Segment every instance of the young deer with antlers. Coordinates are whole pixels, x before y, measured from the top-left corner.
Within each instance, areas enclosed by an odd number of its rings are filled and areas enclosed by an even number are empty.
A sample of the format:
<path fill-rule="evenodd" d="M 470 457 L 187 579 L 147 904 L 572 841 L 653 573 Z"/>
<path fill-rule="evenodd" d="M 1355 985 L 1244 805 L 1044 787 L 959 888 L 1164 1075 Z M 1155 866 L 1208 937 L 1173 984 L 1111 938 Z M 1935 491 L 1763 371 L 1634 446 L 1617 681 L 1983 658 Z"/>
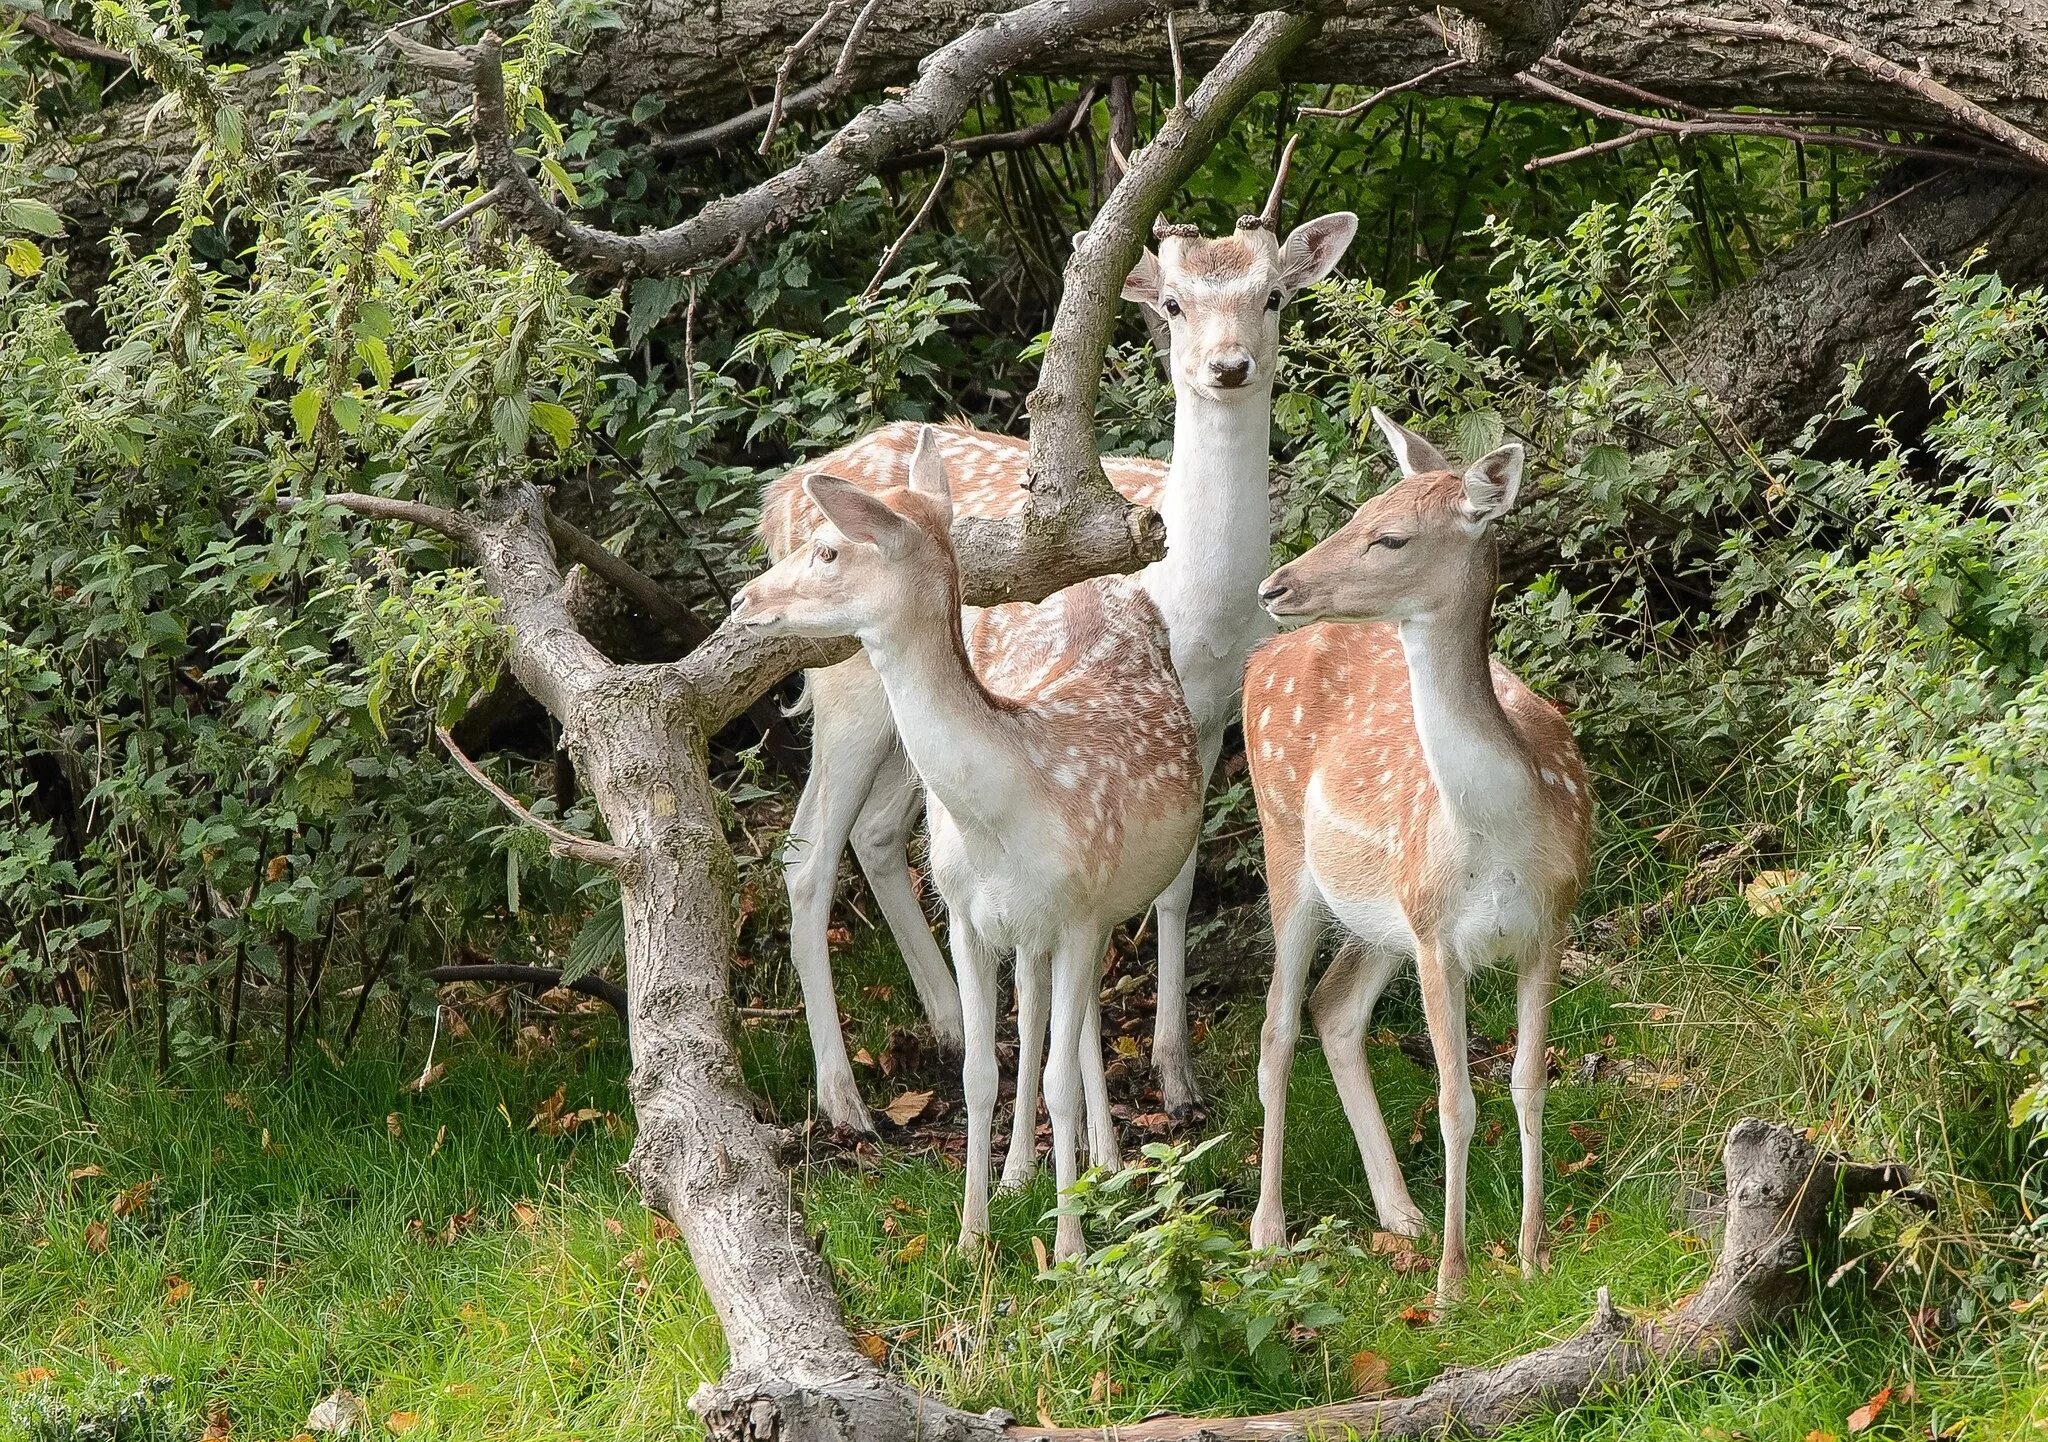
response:
<path fill-rule="evenodd" d="M 1277 956 L 1261 1041 L 1259 1088 L 1265 1114 L 1260 1195 L 1250 1234 L 1256 1247 L 1285 1244 L 1281 1183 L 1287 1092 L 1307 974 L 1327 919 L 1334 918 L 1349 935 L 1309 1003 L 1384 1227 L 1414 1237 L 1424 1229 L 1396 1161 L 1364 1058 L 1363 1041 L 1379 993 L 1407 958 L 1416 964 L 1438 1075 L 1446 1198 L 1437 1298 L 1451 1301 L 1467 1273 L 1464 1193 L 1475 1109 L 1467 1065 L 1466 980 L 1485 964 L 1510 957 L 1519 968 L 1518 1021 L 1512 1084 L 1522 1155 L 1523 1211 L 1518 1248 L 1525 1273 L 1546 1264 L 1542 1156 L 1547 1024 L 1567 921 L 1586 874 L 1592 802 L 1587 775 L 1565 718 L 1489 655 L 1491 608 L 1497 577 L 1495 524 L 1515 504 L 1524 452 L 1510 443 L 1458 474 L 1429 441 L 1373 412 L 1394 450 L 1404 479 L 1366 503 L 1344 528 L 1268 578 L 1258 594 L 1282 621 L 1332 620 L 1274 639 L 1253 654 L 1245 685 L 1245 734 L 1264 838 Z"/>
<path fill-rule="evenodd" d="M 1261 216 L 1244 218 L 1233 236 L 1205 241 L 1191 227 L 1161 226 L 1158 251 L 1145 253 L 1122 291 L 1168 330 L 1176 409 L 1172 466 L 1140 458 L 1105 458 L 1107 476 L 1127 498 L 1161 511 L 1168 554 L 1139 578 L 1166 623 L 1175 667 L 1198 729 L 1201 772 L 1205 786 L 1236 708 L 1246 654 L 1272 630 L 1253 593 L 1269 565 L 1268 483 L 1272 397 L 1281 309 L 1303 288 L 1334 270 L 1356 231 L 1356 216 L 1341 212 L 1306 222 L 1281 242 L 1277 230 L 1284 166 Z M 784 854 L 795 962 L 804 986 L 822 1111 L 836 1125 L 869 1129 L 839 1029 L 825 932 L 840 859 L 849 837 L 940 1039 L 957 1043 L 960 1004 L 917 903 L 904 860 L 917 813 L 916 783 L 904 765 L 880 686 L 864 657 L 807 675 L 814 720 L 812 767 Z M 772 559 L 802 549 L 820 519 L 804 490 L 808 478 L 829 473 L 873 491 L 900 483 L 916 428 L 895 424 L 777 479 L 764 497 L 761 531 Z M 1186 923 L 1195 877 L 1193 848 L 1158 902 L 1159 980 L 1153 1059 L 1168 1110 L 1184 1114 L 1199 1098 L 1188 1047 L 1185 989 Z M 936 431 L 960 516 L 1002 516 L 1020 510 L 1027 499 L 1028 445 L 1020 440 L 949 425 Z M 1021 1097 L 1004 1180 L 1019 1182 L 1032 1165 L 1033 1095 Z"/>
<path fill-rule="evenodd" d="M 1050 964 L 1051 1042 L 1044 1075 L 1057 1181 L 1063 1193 L 1076 1181 L 1085 1055 L 1100 1057 L 1098 986 L 1109 929 L 1151 902 L 1176 874 L 1199 829 L 1201 790 L 1195 729 L 1174 674 L 1164 628 L 1150 596 L 1132 577 L 1103 578 L 1071 587 L 1038 606 L 1012 607 L 1002 647 L 970 646 L 962 625 L 959 576 L 948 534 L 953 513 L 938 431 L 921 431 L 905 488 L 874 492 L 843 478 L 811 474 L 804 491 L 824 516 L 804 550 L 793 552 L 741 590 L 734 618 L 772 633 L 859 637 L 879 680 L 903 745 L 927 789 L 933 875 L 947 904 L 966 1033 L 967 1176 L 960 1237 L 963 1247 L 985 1234 L 996 1091 L 997 963 L 1002 952 L 1015 953 L 1018 972 Z M 1055 1254 L 1077 1255 L 1082 1241 L 1078 1217 L 1060 1218 Z"/>

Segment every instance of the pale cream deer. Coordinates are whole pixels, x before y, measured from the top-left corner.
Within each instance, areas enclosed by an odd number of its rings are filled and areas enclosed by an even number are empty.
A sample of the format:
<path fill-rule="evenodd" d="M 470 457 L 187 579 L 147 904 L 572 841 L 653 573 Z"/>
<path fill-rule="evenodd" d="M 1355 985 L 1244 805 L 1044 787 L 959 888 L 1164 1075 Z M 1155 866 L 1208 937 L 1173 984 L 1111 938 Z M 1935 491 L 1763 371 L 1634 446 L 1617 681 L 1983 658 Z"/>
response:
<path fill-rule="evenodd" d="M 1452 1301 L 1467 1274 L 1466 1187 L 1475 1106 L 1467 1066 L 1466 981 L 1483 966 L 1505 958 L 1518 967 L 1518 1014 L 1511 1088 L 1519 1124 L 1524 1202 L 1518 1249 L 1525 1272 L 1546 1264 L 1542 1146 L 1547 1026 L 1568 918 L 1585 878 L 1592 800 L 1586 772 L 1565 717 L 1490 656 L 1491 611 L 1497 580 L 1495 523 L 1514 506 L 1524 464 L 1521 447 L 1508 444 L 1459 474 L 1427 441 L 1374 412 L 1399 461 L 1404 479 L 1366 503 L 1340 531 L 1267 578 L 1259 595 L 1276 619 L 1313 624 L 1260 646 L 1249 663 L 1244 699 L 1245 734 L 1264 838 L 1277 955 L 1261 1040 L 1259 1086 L 1264 1112 L 1260 1197 L 1251 1228 L 1254 1246 L 1282 1246 L 1286 1229 L 1281 1191 L 1288 1086 L 1308 970 L 1328 920 L 1348 935 L 1309 1005 L 1362 1158 L 1381 1226 L 1412 1237 L 1422 1233 L 1374 1093 L 1362 1046 L 1376 999 L 1411 957 L 1417 969 L 1438 1076 L 1446 1194 L 1437 1298 Z"/>
<path fill-rule="evenodd" d="M 806 477 L 805 494 L 823 515 L 807 542 L 741 590 L 733 616 L 770 633 L 858 637 L 879 681 L 902 745 L 926 788 L 932 874 L 946 903 L 966 1036 L 963 1077 L 969 1123 L 961 1245 L 987 1233 L 993 1117 L 997 1092 L 997 975 L 1000 956 L 1014 953 L 1018 970 L 1050 965 L 1052 1035 L 1044 1073 L 1056 1176 L 1063 1195 L 1078 1177 L 1084 1057 L 1101 1055 L 1097 1002 L 1102 956 L 1112 926 L 1146 907 L 1176 875 L 1200 827 L 1201 781 L 1195 729 L 1172 667 L 1165 630 L 1149 595 L 1133 577 L 1102 578 L 1066 589 L 1038 606 L 1009 608 L 1005 646 L 970 657 L 949 530 L 953 513 L 938 431 L 925 429 L 909 466 L 909 487 L 875 491 L 827 474 Z M 1077 1217 L 1058 1221 L 1055 1255 L 1075 1256 L 1083 1243 Z"/>
<path fill-rule="evenodd" d="M 1166 227 L 1156 254 L 1147 251 L 1125 285 L 1124 296 L 1151 310 L 1168 331 L 1176 408 L 1173 462 L 1106 457 L 1104 470 L 1125 497 L 1160 510 L 1167 537 L 1167 556 L 1139 577 L 1166 622 L 1175 666 L 1197 726 L 1205 785 L 1237 706 L 1245 655 L 1272 628 L 1254 594 L 1269 565 L 1268 485 L 1271 407 L 1282 309 L 1303 287 L 1331 273 L 1356 231 L 1356 217 L 1342 212 L 1304 223 L 1282 243 L 1277 235 L 1278 180 L 1262 217 L 1248 217 L 1231 236 L 1205 241 L 1188 227 Z M 849 837 L 941 1041 L 958 1043 L 959 1001 L 916 901 L 904 858 L 917 814 L 917 786 L 904 761 L 879 685 L 865 656 L 807 675 L 813 717 L 812 767 L 784 854 L 794 961 L 803 983 L 822 1111 L 833 1124 L 866 1129 L 872 1124 L 855 1084 L 840 1033 L 826 935 L 839 862 Z M 872 490 L 899 484 L 917 430 L 894 424 L 778 478 L 764 496 L 761 532 L 773 559 L 805 546 L 820 517 L 803 490 L 807 478 L 828 473 Z M 1156 905 L 1159 980 L 1153 1058 L 1167 1109 L 1184 1114 L 1199 1098 L 1187 1041 L 1186 926 L 1194 879 L 1193 847 Z M 936 431 L 960 516 L 1003 516 L 1022 509 L 1029 455 L 1025 441 L 949 425 Z M 1031 1169 L 1036 1075 L 1026 1068 L 1004 1178 L 1018 1183 Z M 1109 1119 L 1095 1115 L 1091 1088 L 1091 1134 L 1098 1163 L 1113 1159 L 1100 1145 Z M 984 635 L 988 646 L 1002 647 L 1001 627 Z M 1027 1052 L 1038 1045 L 1020 1025 Z"/>

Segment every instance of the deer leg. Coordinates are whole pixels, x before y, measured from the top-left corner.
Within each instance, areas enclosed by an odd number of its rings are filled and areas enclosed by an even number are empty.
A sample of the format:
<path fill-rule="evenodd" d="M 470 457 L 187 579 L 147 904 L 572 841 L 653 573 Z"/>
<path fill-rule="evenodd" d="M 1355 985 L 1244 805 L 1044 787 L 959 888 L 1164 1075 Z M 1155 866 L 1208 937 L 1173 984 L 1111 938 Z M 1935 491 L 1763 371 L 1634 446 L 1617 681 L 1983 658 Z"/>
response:
<path fill-rule="evenodd" d="M 1547 1084 L 1547 1025 L 1557 986 L 1561 958 L 1557 941 L 1547 936 L 1523 961 L 1518 976 L 1517 1045 L 1511 1081 L 1520 1139 L 1523 1206 L 1518 1252 L 1525 1277 L 1550 1267 L 1544 1207 L 1543 1118 Z"/>
<path fill-rule="evenodd" d="M 1194 887 L 1198 840 L 1174 880 L 1154 903 L 1158 942 L 1157 991 L 1152 1063 L 1167 1114 L 1184 1121 L 1201 1102 L 1192 1062 L 1188 1028 L 1186 941 L 1188 916 Z M 1197 738 L 1204 794 L 1220 753 L 1224 732 L 1219 724 L 1213 734 Z"/>
<path fill-rule="evenodd" d="M 1311 996 L 1309 1007 L 1330 1070 L 1360 1151 L 1380 1226 L 1408 1238 L 1423 1234 L 1425 1221 L 1408 1193 L 1374 1089 L 1363 1044 L 1378 997 L 1407 958 L 1399 951 L 1352 938 L 1345 943 Z"/>
<path fill-rule="evenodd" d="M 1046 1105 L 1051 1118 L 1054 1166 L 1061 1203 L 1068 1201 L 1078 1176 L 1077 1151 L 1082 1119 L 1082 1102 L 1079 1057 L 1080 1040 L 1088 1013 L 1087 991 L 1098 986 L 1100 961 L 1108 936 L 1099 928 L 1091 928 L 1084 933 L 1065 937 L 1055 952 L 1052 970 L 1051 1026 L 1045 1082 Z M 1081 1256 L 1084 1249 L 1083 1230 L 1078 1216 L 1062 1215 L 1057 1220 L 1054 1260 Z"/>
<path fill-rule="evenodd" d="M 923 802 L 922 789 L 899 746 L 881 766 L 851 834 L 856 857 L 894 938 L 937 1042 L 948 1051 L 959 1052 L 964 1044 L 961 1004 L 954 977 L 935 939 L 907 867 L 906 854 Z"/>
<path fill-rule="evenodd" d="M 958 1246 L 964 1250 L 987 1235 L 993 1116 L 997 1098 L 998 1072 L 995 1048 L 997 979 L 994 955 L 956 910 L 952 917 L 952 947 L 959 980 L 965 1032 L 962 1071 L 967 1118 L 966 1177 Z"/>
<path fill-rule="evenodd" d="M 1121 1168 L 1117 1131 L 1110 1107 L 1103 1050 L 1100 992 L 1100 969 L 1086 991 L 1087 1013 L 1080 1030 L 1078 1062 L 1083 1080 L 1091 1166 L 1114 1172 Z"/>
<path fill-rule="evenodd" d="M 1185 1120 L 1199 1103 L 1199 1090 L 1192 1063 L 1189 1038 L 1186 969 L 1186 939 L 1188 915 L 1195 882 L 1196 855 L 1192 850 L 1174 881 L 1154 902 L 1158 941 L 1157 988 L 1152 1063 L 1166 1111 L 1177 1120 Z"/>
<path fill-rule="evenodd" d="M 1420 947 L 1417 962 L 1426 1019 L 1439 1076 L 1439 1117 L 1445 1152 L 1445 1211 L 1437 1290 L 1438 1304 L 1447 1306 L 1461 1294 L 1468 1269 L 1465 1228 L 1469 1153 L 1476 1115 L 1467 1059 L 1466 975 L 1456 958 L 1434 940 L 1425 940 Z"/>
<path fill-rule="evenodd" d="M 1263 1114 L 1259 1200 L 1250 1225 L 1250 1244 L 1257 1249 L 1276 1249 L 1286 1245 L 1286 1221 L 1281 1192 L 1288 1085 L 1298 1038 L 1306 981 L 1325 922 L 1320 902 L 1307 885 L 1283 912 L 1282 867 L 1269 863 L 1269 885 L 1275 910 L 1276 958 L 1261 1035 L 1258 1082 Z M 1297 876 L 1288 876 L 1286 894 L 1291 896 Z"/>
<path fill-rule="evenodd" d="M 1019 1040 L 1015 1100 L 1010 1138 L 1000 1184 L 1006 1189 L 1021 1188 L 1030 1178 L 1036 1167 L 1035 1135 L 1046 1034 L 1051 962 L 1049 954 L 1030 956 L 1019 952 L 1015 967 L 1016 1007 Z"/>
<path fill-rule="evenodd" d="M 854 1080 L 841 1031 L 827 936 L 840 858 L 882 765 L 897 748 L 895 733 L 877 677 L 863 664 L 868 685 L 838 674 L 845 666 L 810 674 L 814 711 L 812 765 L 782 856 L 791 916 L 790 932 L 792 960 L 801 982 L 812 1050 L 820 1110 L 832 1125 L 870 1132 L 874 1126 Z"/>

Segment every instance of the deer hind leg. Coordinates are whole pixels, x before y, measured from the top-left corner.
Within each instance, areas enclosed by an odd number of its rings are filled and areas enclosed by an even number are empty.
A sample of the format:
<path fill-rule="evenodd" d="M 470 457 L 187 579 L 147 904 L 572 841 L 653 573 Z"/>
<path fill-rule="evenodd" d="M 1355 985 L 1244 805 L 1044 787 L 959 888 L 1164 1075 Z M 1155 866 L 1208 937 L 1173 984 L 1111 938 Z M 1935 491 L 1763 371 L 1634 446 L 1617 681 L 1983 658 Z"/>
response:
<path fill-rule="evenodd" d="M 964 1044 L 961 1002 L 953 974 L 937 943 L 910 876 L 906 854 L 923 803 L 922 789 L 899 746 L 880 767 L 853 829 L 852 840 L 859 863 L 893 936 L 937 1041 L 944 1049 L 958 1054 Z"/>
<path fill-rule="evenodd" d="M 1258 1083 L 1263 1115 L 1259 1200 L 1250 1225 L 1250 1243 L 1257 1249 L 1278 1249 L 1286 1244 L 1286 1223 L 1282 1192 L 1287 1097 L 1307 976 L 1326 922 L 1321 902 L 1301 867 L 1299 842 L 1290 847 L 1275 845 L 1276 838 L 1268 832 L 1269 889 L 1276 934 L 1276 958 L 1261 1035 Z"/>
<path fill-rule="evenodd" d="M 967 1112 L 966 1176 L 959 1242 L 963 1251 L 987 1235 L 993 1120 L 999 1079 L 995 1047 L 997 980 L 994 954 L 956 912 L 951 930 L 965 1025 L 966 1043 L 963 1053 L 963 1088 Z"/>
<path fill-rule="evenodd" d="M 814 707 L 812 766 L 781 856 L 790 906 L 791 958 L 801 980 L 821 1111 L 832 1125 L 872 1132 L 873 1124 L 853 1076 L 840 1026 L 827 936 L 840 859 L 882 766 L 897 749 L 896 735 L 878 679 L 864 661 L 808 673 Z"/>
<path fill-rule="evenodd" d="M 1334 1082 L 1361 1154 L 1379 1223 L 1386 1230 L 1408 1237 L 1420 1237 L 1425 1229 L 1423 1216 L 1410 1197 L 1379 1105 L 1366 1058 L 1364 1042 L 1379 995 L 1408 958 L 1401 950 L 1352 938 L 1345 943 L 1313 993 L 1308 1005 Z"/>
<path fill-rule="evenodd" d="M 1002 1171 L 1001 1184 L 1004 1189 L 1020 1188 L 1029 1180 L 1036 1167 L 1036 1129 L 1047 1026 L 1051 957 L 1043 953 L 1031 957 L 1020 951 L 1015 966 L 1016 1009 L 1019 1041 L 1014 1111 L 1008 1148 Z"/>
<path fill-rule="evenodd" d="M 1547 935 L 1522 961 L 1518 975 L 1517 1046 L 1512 1075 L 1512 1092 L 1517 1115 L 1521 1158 L 1523 1206 L 1518 1253 L 1525 1277 L 1550 1268 L 1544 1202 L 1543 1117 L 1547 1085 L 1547 1026 L 1557 987 L 1561 958 L 1558 940 Z"/>
<path fill-rule="evenodd" d="M 1466 1200 L 1470 1145 L 1477 1115 L 1467 1059 L 1466 975 L 1457 958 L 1435 940 L 1423 940 L 1416 958 L 1426 1018 L 1439 1076 L 1439 1116 L 1445 1154 L 1445 1206 L 1442 1249 L 1437 1286 L 1437 1300 L 1446 1306 L 1461 1294 L 1468 1269 L 1466 1238 Z"/>
<path fill-rule="evenodd" d="M 1098 927 L 1064 937 L 1054 955 L 1052 978 L 1051 1026 L 1045 1082 L 1046 1105 L 1051 1119 L 1055 1175 L 1062 1204 L 1069 1199 L 1078 1174 L 1077 1153 L 1082 1121 L 1082 1095 L 1079 1060 L 1082 1035 L 1089 1012 L 1087 992 L 1099 986 L 1100 962 L 1108 935 Z M 1085 1246 L 1079 1217 L 1064 1215 L 1058 1218 L 1054 1251 L 1055 1261 L 1080 1256 Z"/>
<path fill-rule="evenodd" d="M 1091 1166 L 1114 1172 L 1120 1169 L 1121 1164 L 1116 1126 L 1110 1107 L 1103 1050 L 1100 992 L 1100 967 L 1087 990 L 1087 1013 L 1080 1030 L 1078 1062 L 1083 1080 Z"/>

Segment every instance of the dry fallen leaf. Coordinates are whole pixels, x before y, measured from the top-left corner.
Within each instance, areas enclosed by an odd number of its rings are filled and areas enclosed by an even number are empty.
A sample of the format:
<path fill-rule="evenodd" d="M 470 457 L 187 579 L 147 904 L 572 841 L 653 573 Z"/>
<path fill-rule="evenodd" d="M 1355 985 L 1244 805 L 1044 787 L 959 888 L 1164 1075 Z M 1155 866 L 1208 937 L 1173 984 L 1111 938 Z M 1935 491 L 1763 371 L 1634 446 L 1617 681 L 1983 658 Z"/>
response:
<path fill-rule="evenodd" d="M 1113 1041 L 1113 1050 L 1117 1056 L 1127 1059 L 1137 1059 L 1140 1054 L 1140 1047 L 1136 1038 L 1128 1035 L 1120 1035 Z"/>
<path fill-rule="evenodd" d="M 407 1084 L 407 1089 L 417 1093 L 421 1092 L 442 1078 L 446 1071 L 446 1063 L 436 1063 L 422 1071 L 418 1078 Z"/>
<path fill-rule="evenodd" d="M 367 1413 L 363 1403 L 345 1387 L 340 1387 L 313 1407 L 306 1418 L 305 1429 L 309 1433 L 333 1436 L 347 1436 L 365 1424 Z"/>
<path fill-rule="evenodd" d="M 655 1242 L 671 1242 L 680 1240 L 682 1234 L 677 1224 L 665 1216 L 656 1213 L 650 1215 L 650 1233 Z"/>
<path fill-rule="evenodd" d="M 907 1241 L 894 1255 L 895 1262 L 899 1264 L 909 1264 L 921 1259 L 926 1252 L 928 1241 L 926 1234 L 920 1233 Z"/>
<path fill-rule="evenodd" d="M 229 1410 L 225 1401 L 215 1399 L 209 1402 L 207 1410 L 207 1422 L 199 1442 L 226 1442 L 232 1435 Z"/>
<path fill-rule="evenodd" d="M 1588 1151 L 1576 1161 L 1559 1163 L 1557 1169 L 1560 1176 L 1570 1176 L 1585 1170 L 1599 1162 L 1598 1152 Z"/>
<path fill-rule="evenodd" d="M 190 1296 L 192 1289 L 192 1283 L 175 1274 L 171 1274 L 166 1277 L 164 1303 L 166 1307 L 176 1306 Z"/>
<path fill-rule="evenodd" d="M 54 1372 L 45 1367 L 35 1366 L 15 1372 L 11 1379 L 19 1386 L 25 1388 L 41 1385 L 54 1379 Z"/>
<path fill-rule="evenodd" d="M 385 1124 L 388 1136 L 393 1139 L 401 1138 L 403 1131 L 403 1123 L 398 1113 L 392 1112 L 387 1114 Z"/>
<path fill-rule="evenodd" d="M 395 1435 L 403 1435 L 415 1429 L 421 1421 L 420 1414 L 410 1411 L 392 1411 L 385 1420 L 385 1428 Z"/>
<path fill-rule="evenodd" d="M 108 1250 L 109 1230 L 105 1222 L 95 1221 L 86 1226 L 83 1233 L 83 1242 L 88 1250 L 96 1254 L 103 1254 Z"/>
<path fill-rule="evenodd" d="M 1031 1240 L 1037 1269 L 1041 1274 L 1049 1270 L 1050 1260 L 1048 1251 L 1042 1238 L 1034 1235 Z"/>
<path fill-rule="evenodd" d="M 625 1233 L 625 1226 L 616 1218 L 607 1217 L 603 1221 L 603 1228 L 609 1235 L 615 1238 L 623 1237 Z"/>
<path fill-rule="evenodd" d="M 1037 1420 L 1040 1427 L 1052 1428 L 1058 1426 L 1050 1409 L 1050 1398 L 1047 1390 L 1042 1383 L 1038 1388 L 1036 1395 Z"/>
<path fill-rule="evenodd" d="M 1402 1307 L 1397 1319 L 1410 1327 L 1421 1328 L 1435 1325 L 1437 1317 L 1433 1310 L 1413 1305 Z"/>
<path fill-rule="evenodd" d="M 1889 1403 L 1893 1394 L 1893 1388 L 1888 1385 L 1882 1388 L 1865 1403 L 1850 1414 L 1846 1422 L 1847 1431 L 1852 1434 L 1868 1430 L 1875 1422 Z"/>
<path fill-rule="evenodd" d="M 1352 1397 L 1369 1398 L 1385 1394 L 1389 1389 L 1389 1364 L 1387 1358 L 1368 1350 L 1353 1353 L 1349 1361 L 1349 1375 Z"/>
<path fill-rule="evenodd" d="M 890 1121 L 899 1126 L 907 1126 L 923 1115 L 930 1105 L 934 1094 L 929 1091 L 904 1091 L 893 1098 L 883 1110 Z"/>
<path fill-rule="evenodd" d="M 532 1204 L 522 1201 L 513 1204 L 512 1211 L 516 1225 L 521 1230 L 532 1230 L 538 1225 L 538 1211 Z"/>
<path fill-rule="evenodd" d="M 1835 1433 L 1818 1429 L 1808 1431 L 1803 1442 L 1839 1442 L 1839 1439 Z"/>
<path fill-rule="evenodd" d="M 1782 914 L 1785 909 L 1785 902 L 1781 893 L 1795 886 L 1805 878 L 1803 871 L 1771 869 L 1759 872 L 1743 889 L 1743 898 L 1754 915 L 1765 917 Z"/>
<path fill-rule="evenodd" d="M 270 859 L 266 868 L 265 878 L 267 883 L 274 884 L 282 879 L 288 866 L 288 857 L 281 854 Z"/>
<path fill-rule="evenodd" d="M 118 1218 L 133 1214 L 145 1206 L 157 1183 L 156 1177 L 125 1189 L 116 1196 L 111 1208 L 112 1216 Z"/>
<path fill-rule="evenodd" d="M 1090 1394 L 1091 1402 L 1098 1405 L 1108 1400 L 1122 1395 L 1124 1390 L 1122 1384 L 1114 1380 L 1106 1370 L 1098 1370 L 1091 1379 Z"/>
<path fill-rule="evenodd" d="M 854 1333 L 853 1340 L 857 1349 L 871 1361 L 879 1365 L 886 1361 L 888 1354 L 888 1345 L 883 1338 L 872 1332 L 860 1331 Z"/>
<path fill-rule="evenodd" d="M 74 1183 L 90 1178 L 104 1177 L 106 1174 L 103 1168 L 95 1164 L 72 1169 L 67 1174 L 67 1182 Z"/>

